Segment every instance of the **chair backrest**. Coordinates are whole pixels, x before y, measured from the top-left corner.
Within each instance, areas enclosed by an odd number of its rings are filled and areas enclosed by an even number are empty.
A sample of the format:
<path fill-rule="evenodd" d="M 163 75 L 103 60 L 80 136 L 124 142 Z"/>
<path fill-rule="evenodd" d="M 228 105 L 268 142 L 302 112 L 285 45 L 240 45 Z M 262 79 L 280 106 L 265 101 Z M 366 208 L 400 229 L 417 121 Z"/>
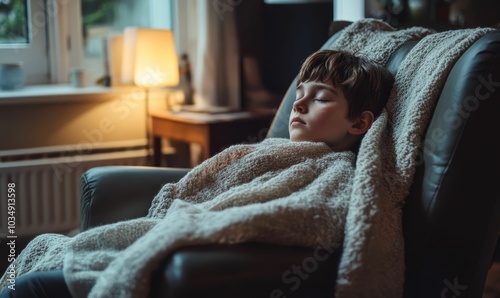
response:
<path fill-rule="evenodd" d="M 495 139 L 500 136 L 500 124 L 498 113 L 500 109 L 500 29 L 486 34 L 474 43 L 459 59 L 453 67 L 443 88 L 423 142 L 422 159 L 417 168 L 411 191 L 404 207 L 403 222 L 406 256 L 405 297 L 459 297 L 481 297 L 486 277 L 500 233 L 500 193 L 496 185 L 499 175 L 494 173 L 500 168 L 500 149 Z M 295 97 L 295 79 L 285 95 L 267 136 L 288 138 L 288 119 Z M 417 42 L 406 42 L 393 53 L 386 67 L 395 75 L 405 57 Z M 340 32 L 336 32 L 321 48 L 327 48 L 337 39 Z"/>

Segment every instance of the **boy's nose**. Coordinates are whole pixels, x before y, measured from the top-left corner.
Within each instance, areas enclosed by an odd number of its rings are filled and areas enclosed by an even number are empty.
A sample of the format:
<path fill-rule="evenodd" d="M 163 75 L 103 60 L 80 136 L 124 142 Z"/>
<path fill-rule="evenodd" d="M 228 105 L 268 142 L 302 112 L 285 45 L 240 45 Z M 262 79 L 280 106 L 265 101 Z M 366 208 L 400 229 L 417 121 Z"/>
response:
<path fill-rule="evenodd" d="M 303 99 L 298 99 L 300 100 L 296 100 L 293 105 L 293 111 L 294 111 L 302 113 L 306 112 L 307 108 Z"/>

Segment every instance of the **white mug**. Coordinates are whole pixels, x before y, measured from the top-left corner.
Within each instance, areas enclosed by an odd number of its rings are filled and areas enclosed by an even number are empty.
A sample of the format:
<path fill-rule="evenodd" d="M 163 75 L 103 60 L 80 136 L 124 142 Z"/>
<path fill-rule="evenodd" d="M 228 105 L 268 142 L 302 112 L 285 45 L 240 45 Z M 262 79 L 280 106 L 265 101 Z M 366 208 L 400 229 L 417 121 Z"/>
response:
<path fill-rule="evenodd" d="M 71 68 L 69 76 L 70 80 L 70 84 L 74 87 L 85 87 L 87 84 L 87 75 L 84 68 Z"/>

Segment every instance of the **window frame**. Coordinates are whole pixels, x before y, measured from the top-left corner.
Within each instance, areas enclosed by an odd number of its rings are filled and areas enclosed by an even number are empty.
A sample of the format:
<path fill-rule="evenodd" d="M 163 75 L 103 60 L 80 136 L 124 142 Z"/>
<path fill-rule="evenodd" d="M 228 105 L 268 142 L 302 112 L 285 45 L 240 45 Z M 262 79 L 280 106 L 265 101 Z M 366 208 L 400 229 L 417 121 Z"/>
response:
<path fill-rule="evenodd" d="M 79 66 L 83 59 L 83 51 L 82 46 L 83 42 L 81 32 L 82 33 L 80 0 L 45 0 L 53 5 L 53 14 L 58 17 L 51 17 L 47 23 L 49 56 L 50 66 L 50 83 L 55 84 L 69 83 L 69 71 L 71 67 Z"/>

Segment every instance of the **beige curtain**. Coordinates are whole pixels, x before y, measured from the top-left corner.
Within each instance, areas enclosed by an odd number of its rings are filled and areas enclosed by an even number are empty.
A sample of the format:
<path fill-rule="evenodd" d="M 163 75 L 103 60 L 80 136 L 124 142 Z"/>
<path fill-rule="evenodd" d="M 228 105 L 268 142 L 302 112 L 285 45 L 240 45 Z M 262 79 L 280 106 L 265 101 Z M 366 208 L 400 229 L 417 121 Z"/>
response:
<path fill-rule="evenodd" d="M 192 65 L 194 92 L 194 104 L 202 109 L 214 107 L 227 107 L 233 109 L 239 109 L 241 105 L 240 94 L 240 60 L 236 24 L 235 7 L 217 5 L 218 1 L 202 0 L 175 0 L 174 4 L 175 18 L 174 28 L 177 38 L 178 54 L 187 53 Z"/>

